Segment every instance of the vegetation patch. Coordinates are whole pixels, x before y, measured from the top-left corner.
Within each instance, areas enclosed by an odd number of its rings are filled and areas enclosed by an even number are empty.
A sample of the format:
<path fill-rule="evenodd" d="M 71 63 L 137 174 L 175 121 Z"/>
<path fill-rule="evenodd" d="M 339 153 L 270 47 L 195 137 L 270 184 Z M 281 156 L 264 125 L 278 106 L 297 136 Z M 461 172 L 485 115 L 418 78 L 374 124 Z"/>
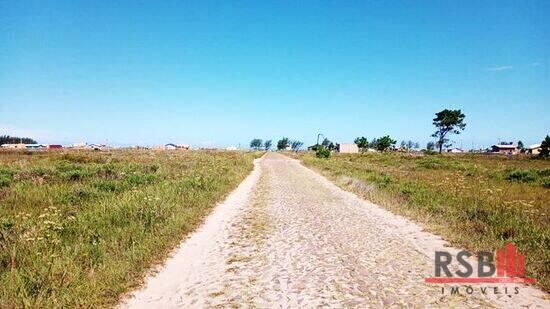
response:
<path fill-rule="evenodd" d="M 90 151 L 36 153 L 28 156 L 23 153 L 0 152 L 0 284 L 0 308 L 38 307 L 108 307 L 116 304 L 120 295 L 138 285 L 149 268 L 164 258 L 183 237 L 197 227 L 213 206 L 241 181 L 252 169 L 252 161 L 260 153 L 224 152 L 162 152 L 133 150 L 129 151 L 96 152 Z"/>
<path fill-rule="evenodd" d="M 511 158 L 472 154 L 456 156 L 446 155 L 415 157 L 407 154 L 389 153 L 337 154 L 328 159 L 320 159 L 310 154 L 289 154 L 301 159 L 304 164 L 320 171 L 341 186 L 397 213 L 415 219 L 437 234 L 441 235 L 455 245 L 474 251 L 491 251 L 503 247 L 506 242 L 513 242 L 527 257 L 527 274 L 536 278 L 543 289 L 550 290 L 550 219 L 550 194 L 548 194 L 550 161 L 533 159 L 521 156 Z"/>

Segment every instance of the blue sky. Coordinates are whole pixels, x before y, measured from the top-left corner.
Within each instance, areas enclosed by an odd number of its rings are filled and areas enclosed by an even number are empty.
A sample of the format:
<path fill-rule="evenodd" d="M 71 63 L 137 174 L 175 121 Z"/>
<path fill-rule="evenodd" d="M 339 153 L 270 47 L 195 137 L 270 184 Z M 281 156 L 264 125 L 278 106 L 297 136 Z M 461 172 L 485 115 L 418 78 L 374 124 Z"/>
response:
<path fill-rule="evenodd" d="M 431 138 L 433 113 L 445 108 L 461 108 L 466 115 L 467 128 L 463 134 L 453 138 L 458 146 L 485 146 L 500 140 L 522 140 L 527 144 L 538 142 L 550 131 L 550 1 L 252 1 L 135 1 L 0 1 L 0 133 L 31 135 L 43 142 L 71 143 L 79 141 L 153 145 L 168 142 L 188 143 L 198 146 L 247 145 L 252 138 L 277 139 L 284 135 L 312 144 L 318 131 L 338 142 L 351 141 L 360 134 L 371 138 L 387 134 L 399 140 L 412 139 L 424 145 Z"/>

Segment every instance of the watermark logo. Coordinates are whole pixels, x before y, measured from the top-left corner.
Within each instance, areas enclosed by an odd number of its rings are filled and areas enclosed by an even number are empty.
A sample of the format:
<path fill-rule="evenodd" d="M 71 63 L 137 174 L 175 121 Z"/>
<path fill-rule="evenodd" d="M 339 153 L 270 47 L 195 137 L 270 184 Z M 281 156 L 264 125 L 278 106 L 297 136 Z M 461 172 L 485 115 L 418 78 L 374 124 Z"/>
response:
<path fill-rule="evenodd" d="M 435 277 L 424 278 L 426 283 L 445 283 L 468 284 L 495 283 L 533 283 L 536 279 L 525 277 L 525 256 L 519 253 L 514 244 L 506 244 L 505 250 L 497 250 L 495 254 L 488 252 L 480 252 L 477 257 L 477 273 L 474 273 L 474 266 L 466 259 L 474 255 L 467 251 L 460 251 L 456 256 L 456 260 L 463 268 L 452 273 L 449 267 L 453 261 L 453 257 L 449 252 L 439 251 L 435 251 Z"/>

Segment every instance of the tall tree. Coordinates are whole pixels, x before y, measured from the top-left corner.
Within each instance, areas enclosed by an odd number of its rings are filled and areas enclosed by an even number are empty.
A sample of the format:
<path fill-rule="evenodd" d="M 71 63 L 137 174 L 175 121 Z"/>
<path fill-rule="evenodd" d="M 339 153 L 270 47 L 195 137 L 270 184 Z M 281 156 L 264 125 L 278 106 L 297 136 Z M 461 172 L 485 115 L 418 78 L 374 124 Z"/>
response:
<path fill-rule="evenodd" d="M 389 135 L 387 135 L 376 139 L 375 143 L 376 145 L 376 149 L 380 151 L 385 151 L 389 149 L 392 145 L 396 144 L 396 141 L 392 139 Z"/>
<path fill-rule="evenodd" d="M 433 151 L 435 148 L 435 143 L 432 141 L 431 141 L 427 143 L 426 148 L 428 150 Z"/>
<path fill-rule="evenodd" d="M 21 143 L 26 144 L 35 144 L 37 143 L 34 139 L 26 137 L 15 137 L 7 135 L 3 135 L 1 136 L 0 137 L 0 145 L 5 144 L 17 144 Z"/>
<path fill-rule="evenodd" d="M 524 150 L 524 145 L 522 141 L 520 139 L 517 143 L 518 150 L 519 149 L 522 153 Z"/>
<path fill-rule="evenodd" d="M 264 143 L 264 149 L 267 151 L 269 151 L 272 145 L 272 140 L 266 140 Z"/>
<path fill-rule="evenodd" d="M 370 148 L 375 149 L 377 149 L 377 139 L 375 138 L 373 138 L 368 144 Z"/>
<path fill-rule="evenodd" d="M 303 144 L 304 143 L 298 140 L 294 140 L 291 142 L 291 146 L 292 150 L 296 151 L 297 152 L 302 146 Z"/>
<path fill-rule="evenodd" d="M 288 138 L 284 137 L 278 141 L 277 144 L 277 149 L 280 150 L 284 150 L 290 145 L 289 140 Z"/>
<path fill-rule="evenodd" d="M 253 139 L 250 143 L 250 146 L 252 149 L 259 150 L 263 143 L 261 139 L 258 139 L 257 138 Z"/>
<path fill-rule="evenodd" d="M 354 141 L 354 142 L 358 147 L 361 151 L 365 151 L 367 150 L 369 145 L 368 141 L 366 137 L 362 136 L 363 137 L 357 137 Z"/>
<path fill-rule="evenodd" d="M 550 137 L 548 134 L 543 141 L 541 143 L 541 149 L 539 153 L 539 157 L 544 158 L 548 158 L 550 155 Z"/>
<path fill-rule="evenodd" d="M 433 120 L 433 124 L 436 128 L 436 131 L 431 136 L 437 138 L 437 142 L 436 143 L 439 149 L 439 153 L 441 153 L 444 145 L 450 146 L 452 144 L 446 144 L 450 141 L 447 137 L 448 133 L 455 134 L 460 134 L 460 130 L 464 130 L 466 125 L 464 122 L 465 115 L 459 110 L 451 110 L 445 109 L 435 114 L 437 115 Z"/>

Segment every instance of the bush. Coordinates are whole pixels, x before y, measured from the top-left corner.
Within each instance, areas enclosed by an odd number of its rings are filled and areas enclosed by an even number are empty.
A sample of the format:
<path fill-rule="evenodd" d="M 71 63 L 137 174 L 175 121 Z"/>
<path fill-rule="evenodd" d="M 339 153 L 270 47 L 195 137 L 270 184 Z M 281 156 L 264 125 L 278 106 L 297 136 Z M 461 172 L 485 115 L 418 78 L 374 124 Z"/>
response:
<path fill-rule="evenodd" d="M 0 188 L 9 186 L 13 178 L 13 176 L 15 173 L 15 171 L 6 168 L 0 167 Z"/>
<path fill-rule="evenodd" d="M 12 179 L 5 175 L 0 175 L 0 188 L 6 187 L 10 185 Z"/>
<path fill-rule="evenodd" d="M 550 177 L 546 177 L 544 178 L 543 178 L 542 182 L 542 186 L 545 188 L 550 188 Z"/>
<path fill-rule="evenodd" d="M 506 179 L 510 181 L 519 182 L 532 182 L 536 180 L 537 178 L 537 174 L 531 170 L 515 170 L 508 173 L 506 176 Z"/>
<path fill-rule="evenodd" d="M 117 192 L 121 191 L 122 187 L 123 186 L 119 185 L 117 181 L 113 180 L 101 180 L 96 182 L 92 185 L 100 191 L 109 192 Z"/>
<path fill-rule="evenodd" d="M 329 158 L 331 155 L 331 151 L 327 148 L 321 145 L 319 147 L 318 145 L 316 152 L 316 156 L 319 158 Z"/>
<path fill-rule="evenodd" d="M 138 185 L 149 184 L 156 180 L 156 176 L 153 174 L 131 173 L 133 174 L 130 174 L 126 175 L 125 180 L 128 184 L 133 185 Z"/>

